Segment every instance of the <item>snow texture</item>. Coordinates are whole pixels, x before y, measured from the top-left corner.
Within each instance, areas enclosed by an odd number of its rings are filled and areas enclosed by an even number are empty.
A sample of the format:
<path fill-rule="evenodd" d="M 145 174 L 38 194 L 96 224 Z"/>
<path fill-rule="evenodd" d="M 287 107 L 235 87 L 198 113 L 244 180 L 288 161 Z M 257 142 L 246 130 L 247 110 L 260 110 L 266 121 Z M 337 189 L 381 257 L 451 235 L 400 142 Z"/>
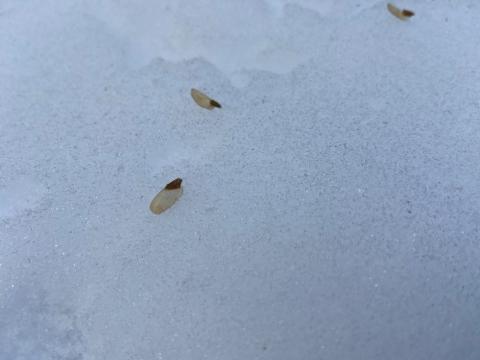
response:
<path fill-rule="evenodd" d="M 403 23 L 387 12 L 385 1 L 369 0 L 140 0 L 1 0 L 0 5 L 0 360 L 152 360 L 357 359 L 476 360 L 480 358 L 480 36 L 480 4 L 477 0 L 399 1 L 395 5 L 412 9 L 417 14 Z M 149 212 L 149 202 L 166 184 L 177 177 L 183 178 L 184 193 L 174 206 L 157 217 Z M 194 86 L 221 103 L 223 108 L 209 111 L 197 106 L 189 95 Z"/>

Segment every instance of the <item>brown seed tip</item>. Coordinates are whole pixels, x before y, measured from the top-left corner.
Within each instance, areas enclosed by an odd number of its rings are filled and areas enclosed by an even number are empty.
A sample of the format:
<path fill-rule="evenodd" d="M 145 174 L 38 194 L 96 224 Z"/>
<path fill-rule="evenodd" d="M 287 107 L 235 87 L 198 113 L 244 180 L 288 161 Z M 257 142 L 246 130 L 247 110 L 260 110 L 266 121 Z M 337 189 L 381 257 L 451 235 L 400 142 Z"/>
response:
<path fill-rule="evenodd" d="M 214 107 L 221 108 L 222 108 L 221 104 L 216 101 L 212 99 L 210 101 L 210 105 Z"/>
<path fill-rule="evenodd" d="M 169 183 L 165 186 L 165 189 L 170 190 L 172 190 L 177 189 L 181 187 L 182 180 L 181 178 L 177 178 Z"/>
<path fill-rule="evenodd" d="M 402 15 L 407 17 L 411 17 L 415 15 L 415 13 L 414 12 L 410 10 L 405 9 L 403 10 L 402 11 Z"/>

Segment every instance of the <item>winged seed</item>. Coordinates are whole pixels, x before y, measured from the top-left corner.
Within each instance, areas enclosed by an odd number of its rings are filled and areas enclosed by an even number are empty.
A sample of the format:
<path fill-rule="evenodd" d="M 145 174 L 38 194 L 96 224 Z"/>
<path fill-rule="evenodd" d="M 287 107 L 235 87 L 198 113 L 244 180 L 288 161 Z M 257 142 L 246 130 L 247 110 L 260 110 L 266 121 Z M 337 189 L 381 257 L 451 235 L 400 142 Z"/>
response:
<path fill-rule="evenodd" d="M 183 193 L 183 188 L 181 187 L 182 179 L 178 178 L 171 182 L 166 185 L 153 199 L 150 204 L 150 208 L 151 212 L 155 214 L 159 214 L 171 207 L 178 199 Z"/>
<path fill-rule="evenodd" d="M 216 101 L 216 100 L 212 99 L 205 94 L 198 90 L 192 88 L 191 91 L 191 95 L 195 102 L 200 106 L 207 109 L 211 110 L 216 107 L 221 109 L 221 104 Z"/>
<path fill-rule="evenodd" d="M 413 16 L 414 16 L 414 12 L 410 10 L 404 9 L 400 9 L 394 5 L 390 3 L 387 4 L 387 9 L 388 9 L 390 13 L 399 19 L 404 21 L 408 19 Z"/>

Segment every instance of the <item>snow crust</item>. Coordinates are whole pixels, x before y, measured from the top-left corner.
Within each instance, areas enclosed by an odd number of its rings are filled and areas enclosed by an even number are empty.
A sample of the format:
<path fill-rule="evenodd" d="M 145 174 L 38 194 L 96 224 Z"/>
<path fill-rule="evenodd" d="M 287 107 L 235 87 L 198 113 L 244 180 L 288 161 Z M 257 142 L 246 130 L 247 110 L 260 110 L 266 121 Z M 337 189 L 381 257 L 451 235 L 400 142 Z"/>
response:
<path fill-rule="evenodd" d="M 187 0 L 75 0 L 71 1 L 0 0 L 0 360 L 24 360 L 343 359 L 480 359 L 479 217 L 480 213 L 480 36 L 478 1 L 398 1 L 395 5 L 415 10 L 414 18 L 404 23 L 387 13 L 385 1 Z M 168 211 L 156 217 L 147 209 L 154 195 L 177 176 L 183 178 L 184 194 Z M 211 112 L 197 106 L 189 95 L 194 86 L 223 104 Z"/>

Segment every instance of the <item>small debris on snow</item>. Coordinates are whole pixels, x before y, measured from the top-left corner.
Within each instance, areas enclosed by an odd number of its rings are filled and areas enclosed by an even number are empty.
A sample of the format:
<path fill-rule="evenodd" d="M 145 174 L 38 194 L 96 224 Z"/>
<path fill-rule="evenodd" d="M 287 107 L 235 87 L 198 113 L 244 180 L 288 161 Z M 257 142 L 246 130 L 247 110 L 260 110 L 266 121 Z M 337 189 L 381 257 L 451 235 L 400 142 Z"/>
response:
<path fill-rule="evenodd" d="M 408 19 L 413 16 L 414 16 L 414 12 L 410 10 L 404 9 L 400 9 L 394 5 L 388 2 L 387 7 L 389 11 L 389 12 L 399 19 L 404 21 Z"/>
<path fill-rule="evenodd" d="M 198 105 L 204 108 L 211 110 L 216 107 L 221 109 L 221 105 L 216 100 L 212 99 L 205 94 L 198 90 L 192 88 L 191 91 L 191 95 L 192 97 Z"/>
<path fill-rule="evenodd" d="M 172 206 L 178 199 L 182 195 L 183 191 L 181 186 L 182 180 L 181 178 L 178 178 L 167 184 L 163 190 L 158 193 L 150 203 L 150 210 L 155 214 L 159 214 Z"/>

